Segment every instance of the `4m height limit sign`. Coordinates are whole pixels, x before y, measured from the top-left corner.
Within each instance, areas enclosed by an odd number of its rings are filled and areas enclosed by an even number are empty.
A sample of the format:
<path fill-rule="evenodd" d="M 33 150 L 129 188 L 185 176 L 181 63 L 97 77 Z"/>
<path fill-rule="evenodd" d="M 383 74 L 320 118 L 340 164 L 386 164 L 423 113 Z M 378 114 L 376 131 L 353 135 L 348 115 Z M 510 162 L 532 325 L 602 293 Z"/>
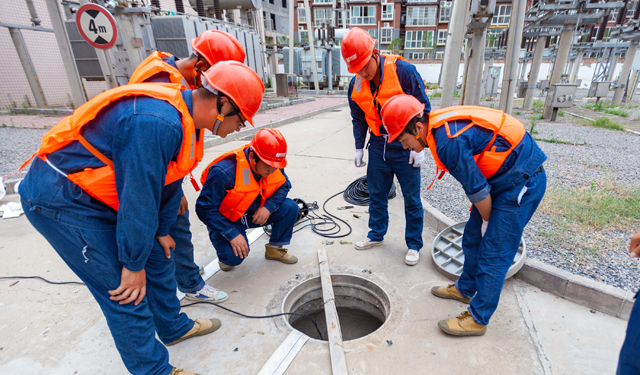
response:
<path fill-rule="evenodd" d="M 95 4 L 83 4 L 78 10 L 76 17 L 76 24 L 81 35 L 89 44 L 96 48 L 105 49 L 111 48 L 115 44 L 118 34 L 114 17 L 105 8 Z"/>

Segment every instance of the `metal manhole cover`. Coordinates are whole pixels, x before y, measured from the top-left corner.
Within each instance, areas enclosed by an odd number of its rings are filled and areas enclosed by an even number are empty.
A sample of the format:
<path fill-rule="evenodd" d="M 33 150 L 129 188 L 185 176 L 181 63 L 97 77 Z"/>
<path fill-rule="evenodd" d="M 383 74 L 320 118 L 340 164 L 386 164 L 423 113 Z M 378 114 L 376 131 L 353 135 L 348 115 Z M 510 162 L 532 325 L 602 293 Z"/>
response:
<path fill-rule="evenodd" d="M 467 222 L 465 221 L 456 224 L 447 228 L 441 232 L 435 237 L 431 251 L 432 259 L 437 271 L 446 277 L 452 280 L 458 279 L 462 272 L 464 261 L 464 253 L 462 249 L 462 241 L 464 232 L 464 228 Z M 524 239 L 521 239 L 520 246 L 511 266 L 508 271 L 506 277 L 508 279 L 520 270 L 524 264 L 526 257 L 526 245 Z"/>

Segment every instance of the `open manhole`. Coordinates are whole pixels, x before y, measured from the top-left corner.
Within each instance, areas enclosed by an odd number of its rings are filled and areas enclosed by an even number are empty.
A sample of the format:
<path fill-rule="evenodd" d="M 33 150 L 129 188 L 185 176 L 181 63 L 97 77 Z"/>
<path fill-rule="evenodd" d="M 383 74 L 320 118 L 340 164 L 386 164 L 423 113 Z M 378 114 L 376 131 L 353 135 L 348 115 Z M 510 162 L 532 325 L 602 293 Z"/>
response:
<path fill-rule="evenodd" d="M 336 307 L 344 341 L 357 339 L 372 333 L 382 326 L 390 315 L 390 306 L 389 297 L 383 289 L 373 282 L 357 276 L 340 274 L 331 275 Z M 322 288 L 320 277 L 315 277 L 302 282 L 288 293 L 283 303 L 283 312 L 288 312 L 307 315 L 314 319 L 318 327 L 319 333 L 311 320 L 302 316 L 286 315 L 288 325 L 312 338 L 327 341 L 327 331 Z"/>

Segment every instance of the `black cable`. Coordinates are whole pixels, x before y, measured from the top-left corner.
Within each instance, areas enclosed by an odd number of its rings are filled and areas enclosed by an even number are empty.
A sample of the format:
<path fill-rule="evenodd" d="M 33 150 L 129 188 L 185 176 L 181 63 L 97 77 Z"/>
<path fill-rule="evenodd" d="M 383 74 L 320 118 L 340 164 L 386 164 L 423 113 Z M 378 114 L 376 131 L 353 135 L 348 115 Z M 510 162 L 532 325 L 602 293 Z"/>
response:
<path fill-rule="evenodd" d="M 58 285 L 73 284 L 81 285 L 85 285 L 84 283 L 80 282 L 69 281 L 67 282 L 55 282 L 51 281 L 39 276 L 9 276 L 7 277 L 0 277 L 0 279 L 38 279 L 46 282 L 50 284 Z"/>
<path fill-rule="evenodd" d="M 366 176 L 362 177 L 357 179 L 350 184 L 344 191 L 343 199 L 349 203 L 361 206 L 369 206 L 369 191 Z M 388 195 L 388 199 L 393 199 L 396 195 L 396 188 L 395 183 L 392 183 L 391 188 Z"/>
<path fill-rule="evenodd" d="M 199 304 L 208 304 L 213 305 L 227 311 L 245 318 L 254 319 L 260 319 L 273 318 L 286 315 L 299 316 L 309 319 L 313 324 L 320 337 L 320 340 L 324 340 L 320 330 L 316 323 L 315 319 L 308 315 L 296 313 L 280 313 L 271 315 L 259 316 L 255 316 L 243 314 L 222 306 L 209 301 L 197 301 L 186 304 L 181 305 L 181 307 L 187 307 Z"/>

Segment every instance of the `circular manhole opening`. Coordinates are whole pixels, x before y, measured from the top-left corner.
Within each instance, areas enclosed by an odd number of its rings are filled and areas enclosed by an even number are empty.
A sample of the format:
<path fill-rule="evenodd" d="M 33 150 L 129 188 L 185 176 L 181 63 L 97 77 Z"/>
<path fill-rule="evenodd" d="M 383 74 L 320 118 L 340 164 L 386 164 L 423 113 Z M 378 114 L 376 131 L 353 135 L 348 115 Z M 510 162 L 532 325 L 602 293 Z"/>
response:
<path fill-rule="evenodd" d="M 380 286 L 369 280 L 353 275 L 336 274 L 331 276 L 334 292 L 336 307 L 344 341 L 354 340 L 368 335 L 380 328 L 386 321 L 390 314 L 390 303 L 388 295 Z M 327 341 L 327 330 L 321 281 L 320 277 L 315 277 L 302 282 L 288 293 L 283 303 L 283 312 L 302 314 L 309 316 L 314 320 L 318 328 L 318 331 L 312 321 L 304 316 L 290 315 L 286 316 L 286 320 L 291 327 L 313 338 L 323 341 Z"/>

